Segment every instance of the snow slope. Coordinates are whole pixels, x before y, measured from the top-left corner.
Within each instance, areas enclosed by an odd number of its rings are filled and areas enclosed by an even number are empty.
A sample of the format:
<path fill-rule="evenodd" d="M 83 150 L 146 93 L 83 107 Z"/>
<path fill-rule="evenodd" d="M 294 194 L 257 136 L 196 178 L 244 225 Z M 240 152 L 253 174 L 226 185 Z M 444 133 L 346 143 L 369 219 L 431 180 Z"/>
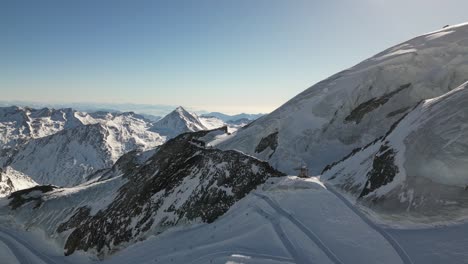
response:
<path fill-rule="evenodd" d="M 7 221 L 10 212 L 4 208 L 0 208 L 0 217 L 3 228 L 0 228 L 0 241 L 6 240 L 15 244 L 0 248 L 2 259 L 6 257 L 21 259 L 33 255 L 40 255 L 39 260 L 47 259 L 44 263 L 101 263 L 105 264 L 136 263 L 254 263 L 258 264 L 287 263 L 468 263 L 466 249 L 468 242 L 466 238 L 467 224 L 455 226 L 418 229 L 400 229 L 378 226 L 379 232 L 368 223 L 367 217 L 345 202 L 322 184 L 317 178 L 305 179 L 289 176 L 278 178 L 272 178 L 237 203 L 223 216 L 214 222 L 180 227 L 171 228 L 163 233 L 138 242 L 100 261 L 95 261 L 74 255 L 66 257 L 61 256 L 61 250 L 54 245 L 60 243 L 58 236 L 53 240 L 40 235 L 39 228 L 57 220 L 56 212 L 60 212 L 60 203 L 44 203 L 41 213 L 43 220 L 26 223 L 30 231 L 26 232 L 18 230 L 24 222 L 15 220 L 24 218 L 23 212 Z M 78 203 L 77 195 L 80 191 L 61 196 L 72 202 Z M 92 193 L 81 193 L 83 199 L 92 199 Z M 95 195 L 100 195 L 105 190 L 93 187 Z M 408 257 L 403 258 L 398 252 L 397 247 Z M 385 233 L 391 237 L 392 243 L 381 232 Z M 6 223 L 15 227 L 5 227 Z M 16 247 L 20 252 L 13 252 Z"/>
<path fill-rule="evenodd" d="M 147 263 L 315 263 L 404 263 L 389 242 L 365 222 L 331 193 L 315 178 L 306 180 L 293 177 L 284 177 L 268 180 L 264 185 L 231 208 L 223 217 L 211 224 L 204 224 L 188 228 L 174 229 L 128 248 L 107 259 L 103 263 L 126 263 L 130 262 Z"/>
<path fill-rule="evenodd" d="M 352 194 L 361 201 L 376 210 L 402 218 L 406 221 L 412 221 L 426 223 L 433 223 L 437 221 L 453 221 L 459 219 L 466 219 L 467 215 L 468 193 L 465 188 L 468 183 L 467 167 L 468 153 L 468 84 L 466 83 L 458 88 L 442 96 L 427 100 L 422 102 L 388 132 L 386 136 L 378 140 L 366 147 L 353 152 L 349 157 L 328 168 L 322 178 Z"/>
<path fill-rule="evenodd" d="M 208 129 L 210 130 L 223 127 L 226 126 L 228 130 L 229 133 L 233 133 L 239 129 L 249 124 L 251 121 L 247 119 L 243 119 L 232 121 L 225 122 L 215 117 L 199 117 L 200 122 Z"/>
<path fill-rule="evenodd" d="M 309 166 L 312 173 L 317 174 L 328 164 L 340 159 L 355 148 L 363 146 L 385 134 L 393 124 L 422 100 L 440 96 L 452 90 L 468 80 L 468 24 L 461 24 L 420 36 L 390 48 L 364 61 L 349 69 L 336 74 L 314 85 L 298 95 L 270 114 L 258 119 L 244 129 L 239 130 L 233 137 L 218 146 L 224 149 L 236 149 L 268 161 L 275 167 L 291 174 L 294 168 L 304 164 Z"/>
<path fill-rule="evenodd" d="M 89 124 L 93 122 L 86 114 L 77 112 L 69 108 L 56 110 L 47 108 L 39 109 L 25 108 L 13 106 L 11 107 L 0 107 L 0 148 L 11 148 L 29 139 L 43 137 L 57 133 L 57 132 L 67 128 L 73 128 L 85 124 Z"/>
<path fill-rule="evenodd" d="M 97 170 L 111 167 L 117 159 L 127 152 L 137 149 L 144 150 L 153 148 L 163 143 L 164 139 L 155 133 L 144 130 L 132 123 L 125 123 L 118 119 L 107 122 L 105 126 L 100 124 L 88 125 L 62 131 L 50 136 L 29 141 L 24 147 L 19 150 L 8 165 L 16 170 L 21 172 L 41 184 L 52 184 L 62 186 L 73 186 L 87 181 L 89 176 Z"/>
<path fill-rule="evenodd" d="M 6 196 L 15 191 L 23 189 L 30 188 L 38 184 L 27 176 L 22 173 L 17 171 L 10 167 L 5 167 L 7 168 L 0 169 L 0 197 Z"/>
<path fill-rule="evenodd" d="M 215 117 L 199 117 L 200 122 L 209 130 L 218 128 L 222 127 L 226 125 L 224 121 Z"/>
<path fill-rule="evenodd" d="M 182 133 L 189 132 L 194 132 L 208 129 L 202 122 L 196 114 L 186 111 L 183 107 L 179 106 L 173 111 L 155 123 L 151 130 L 169 138 L 172 138 Z M 211 124 L 208 125 L 213 127 Z"/>

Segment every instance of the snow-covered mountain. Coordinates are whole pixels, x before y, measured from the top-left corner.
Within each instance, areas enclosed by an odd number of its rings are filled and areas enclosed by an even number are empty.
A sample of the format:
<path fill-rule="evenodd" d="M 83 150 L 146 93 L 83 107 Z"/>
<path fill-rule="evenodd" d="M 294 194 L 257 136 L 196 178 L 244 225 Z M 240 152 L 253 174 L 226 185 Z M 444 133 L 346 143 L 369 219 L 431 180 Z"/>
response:
<path fill-rule="evenodd" d="M 366 60 L 351 68 L 336 74 L 327 79 L 316 84 L 298 95 L 270 114 L 258 119 L 218 146 L 224 149 L 236 149 L 268 161 L 274 166 L 289 173 L 294 173 L 294 168 L 307 164 L 313 174 L 318 174 L 327 165 L 342 158 L 355 148 L 363 146 L 383 135 L 389 130 L 390 126 L 407 113 L 422 100 L 436 97 L 445 94 L 468 80 L 468 24 L 461 24 L 420 36 L 395 46 Z"/>
<path fill-rule="evenodd" d="M 226 123 L 220 119 L 219 119 L 215 117 L 199 117 L 200 122 L 204 125 L 203 126 L 210 130 L 213 129 L 219 128 L 227 125 L 226 124 Z"/>
<path fill-rule="evenodd" d="M 164 144 L 152 155 L 142 154 L 134 151 L 123 156 L 111 169 L 98 173 L 103 176 L 95 182 L 70 188 L 39 187 L 14 193 L 9 200 L 17 221 L 29 226 L 33 225 L 43 229 L 50 235 L 58 238 L 63 244 L 67 255 L 79 250 L 96 252 L 104 255 L 149 236 L 159 234 L 171 227 L 189 225 L 206 222 L 212 222 L 225 213 L 231 206 L 269 178 L 283 175 L 266 163 L 236 151 L 224 151 L 204 147 L 204 138 L 212 138 L 211 133 L 219 134 L 220 130 L 182 134 Z"/>
<path fill-rule="evenodd" d="M 87 115 L 74 111 L 71 109 L 58 109 L 58 110 L 46 108 L 40 109 L 35 109 L 12 106 L 13 107 L 4 107 L 0 108 L 0 148 L 12 148 L 32 138 L 39 138 L 54 134 L 63 129 L 76 127 L 83 124 L 90 124 L 92 121 L 88 119 Z"/>
<path fill-rule="evenodd" d="M 322 178 L 352 194 L 360 201 L 377 210 L 387 213 L 398 213 L 410 216 L 415 220 L 426 222 L 432 222 L 436 220 L 451 220 L 467 217 L 468 193 L 466 189 L 468 185 L 467 165 L 468 155 L 468 84 L 466 83 L 458 88 L 439 97 L 423 101 L 400 121 L 394 124 L 384 137 L 361 149 L 357 149 L 342 161 L 327 167 Z"/>
<path fill-rule="evenodd" d="M 27 175 L 40 184 L 52 184 L 60 186 L 74 186 L 88 180 L 89 175 L 98 170 L 111 167 L 117 159 L 125 153 L 135 149 L 140 149 L 145 150 L 160 145 L 163 141 L 157 133 L 146 132 L 143 139 L 131 130 L 131 126 L 106 126 L 98 124 L 82 126 L 72 129 L 67 129 L 50 136 L 29 141 L 25 146 L 18 151 L 7 165 Z"/>
<path fill-rule="evenodd" d="M 89 114 L 75 111 L 71 109 L 50 109 L 46 108 L 38 110 L 29 108 L 9 107 L 0 109 L 1 116 L 0 127 L 3 128 L 0 161 L 0 167 L 8 167 L 15 172 L 12 177 L 18 173 L 32 179 L 29 180 L 43 184 L 52 184 L 62 186 L 71 186 L 85 182 L 91 174 L 98 170 L 111 167 L 117 159 L 125 153 L 136 149 L 143 150 L 151 149 L 164 143 L 166 138 L 148 130 L 153 123 L 143 117 L 131 112 L 121 113 L 98 112 Z M 14 191 L 19 188 L 9 188 Z"/>
<path fill-rule="evenodd" d="M 99 170 L 110 167 L 124 154 L 133 150 L 150 150 L 164 143 L 166 139 L 187 132 L 219 128 L 226 125 L 221 120 L 214 118 L 201 118 L 180 107 L 156 123 L 142 116 L 132 112 L 116 113 L 102 111 L 91 113 L 80 112 L 70 109 L 52 109 L 46 108 L 37 110 L 29 108 L 9 107 L 1 109 L 0 129 L 2 128 L 2 142 L 0 156 L 1 167 L 9 166 L 15 171 L 30 177 L 32 181 L 42 184 L 52 184 L 60 186 L 73 186 L 89 180 L 93 173 Z"/>
<path fill-rule="evenodd" d="M 217 112 L 211 112 L 206 114 L 201 115 L 201 117 L 208 117 L 206 118 L 214 117 L 223 121 L 227 123 L 238 120 L 243 119 L 251 120 L 252 121 L 257 119 L 266 114 L 248 114 L 244 113 L 233 115 L 228 115 L 223 113 Z"/>
<path fill-rule="evenodd" d="M 151 129 L 151 131 L 154 131 L 162 135 L 167 137 L 172 138 L 182 133 L 189 132 L 194 132 L 208 129 L 202 122 L 196 114 L 186 111 L 183 107 L 179 106 L 173 111 L 155 123 Z"/>
<path fill-rule="evenodd" d="M 30 188 L 38 184 L 28 176 L 18 171 L 17 171 L 10 167 L 5 167 L 4 169 L 0 168 L 0 197 L 4 197 L 9 195 L 11 193 L 20 190 Z"/>

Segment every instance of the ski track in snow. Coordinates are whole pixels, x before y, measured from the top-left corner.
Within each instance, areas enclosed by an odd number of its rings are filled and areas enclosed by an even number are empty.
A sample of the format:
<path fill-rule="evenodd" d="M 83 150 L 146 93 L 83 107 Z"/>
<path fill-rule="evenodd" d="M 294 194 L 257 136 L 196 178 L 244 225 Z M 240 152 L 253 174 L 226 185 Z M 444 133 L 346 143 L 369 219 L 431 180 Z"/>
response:
<path fill-rule="evenodd" d="M 283 209 L 274 201 L 267 196 L 262 194 L 256 193 L 254 192 L 253 194 L 258 197 L 262 199 L 266 202 L 280 215 L 286 218 L 300 230 L 320 248 L 334 264 L 343 264 L 343 262 L 334 254 L 332 250 L 325 245 L 315 233 L 310 230 L 303 224 L 289 213 Z"/>
<path fill-rule="evenodd" d="M 358 209 L 353 205 L 343 196 L 340 193 L 333 189 L 333 187 L 326 183 L 324 183 L 327 189 L 332 193 L 339 199 L 351 210 L 358 216 L 370 227 L 376 231 L 383 236 L 394 249 L 400 257 L 405 264 L 413 264 L 412 260 L 406 252 L 396 240 L 392 236 L 371 220 Z"/>
<path fill-rule="evenodd" d="M 207 254 L 196 259 L 190 262 L 191 264 L 199 263 L 203 264 L 208 263 L 207 260 L 209 258 L 211 259 L 219 257 L 234 258 L 238 255 L 238 258 L 245 258 L 262 260 L 277 261 L 281 263 L 298 263 L 289 258 L 285 258 L 277 256 L 261 254 L 255 254 L 257 253 L 238 251 L 231 250 L 227 251 L 220 251 Z"/>
<path fill-rule="evenodd" d="M 279 219 L 280 218 L 275 218 L 274 216 L 269 214 L 260 208 L 261 207 L 256 206 L 256 212 L 258 213 L 268 220 L 272 225 L 277 235 L 283 244 L 286 249 L 293 258 L 294 259 L 294 263 L 308 263 L 308 258 L 302 254 L 301 255 L 302 252 L 297 250 L 289 239 L 287 234 L 284 231 L 280 224 Z"/>
<path fill-rule="evenodd" d="M 62 260 L 58 262 L 38 251 L 32 246 L 28 243 L 21 239 L 16 237 L 6 230 L 0 227 L 0 240 L 8 246 L 8 247 L 13 253 L 17 259 L 21 264 L 60 264 L 67 263 Z"/>
<path fill-rule="evenodd" d="M 11 232 L 3 228 L 0 228 L 0 240 L 6 244 L 10 249 L 21 264 L 64 264 L 69 263 L 62 259 L 56 261 L 50 257 L 40 252 L 27 242 L 11 233 Z"/>
<path fill-rule="evenodd" d="M 7 239 L 2 235 L 0 235 L 0 241 L 4 243 L 11 251 L 18 262 L 24 264 L 29 264 L 38 263 L 33 261 L 29 258 L 30 257 L 25 256 L 24 252 L 23 252 L 14 244 L 9 240 Z"/>

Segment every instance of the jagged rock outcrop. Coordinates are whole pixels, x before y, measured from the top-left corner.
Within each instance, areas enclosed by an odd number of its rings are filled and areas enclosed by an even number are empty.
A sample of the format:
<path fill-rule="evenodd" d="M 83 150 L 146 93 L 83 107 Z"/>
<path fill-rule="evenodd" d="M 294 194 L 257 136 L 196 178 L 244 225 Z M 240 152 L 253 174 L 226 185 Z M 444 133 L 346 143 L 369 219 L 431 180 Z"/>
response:
<path fill-rule="evenodd" d="M 121 174 L 120 179 L 116 175 L 103 178 L 92 186 L 99 184 L 103 189 L 105 185 L 118 181 L 122 182 L 113 195 L 110 190 L 108 195 L 114 198 L 97 211 L 94 207 L 94 202 L 89 202 L 89 207 L 83 201 L 70 206 L 66 214 L 60 211 L 62 221 L 55 221 L 57 227 L 53 232 L 66 236 L 65 254 L 71 254 L 77 250 L 95 250 L 101 254 L 106 254 L 152 234 L 158 234 L 173 226 L 213 221 L 226 212 L 231 206 L 269 178 L 283 175 L 264 162 L 236 151 L 224 151 L 212 148 L 206 148 L 199 142 L 206 138 L 210 138 L 210 133 L 219 133 L 219 130 L 183 134 L 160 146 L 153 156 L 140 157 L 135 151 L 123 156 L 115 166 L 114 172 L 106 171 L 111 174 Z M 19 215 L 28 210 L 35 212 L 30 216 L 22 216 L 27 218 L 42 215 L 41 211 L 56 207 L 52 204 L 60 203 L 61 198 L 57 190 L 52 199 L 48 200 L 35 210 L 32 205 L 19 208 Z M 128 165 L 134 169 L 126 169 Z M 221 132 L 227 132 L 224 127 Z"/>

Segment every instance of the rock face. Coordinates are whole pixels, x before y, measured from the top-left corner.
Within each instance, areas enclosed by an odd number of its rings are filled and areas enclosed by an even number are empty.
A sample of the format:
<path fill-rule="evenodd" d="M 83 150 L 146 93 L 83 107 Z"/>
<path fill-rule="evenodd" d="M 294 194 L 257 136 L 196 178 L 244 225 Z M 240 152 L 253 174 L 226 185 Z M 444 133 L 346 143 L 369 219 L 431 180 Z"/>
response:
<path fill-rule="evenodd" d="M 278 145 L 278 132 L 275 132 L 261 139 L 259 143 L 255 149 L 255 153 L 260 153 L 264 151 L 268 148 L 269 148 L 271 152 L 270 157 L 274 154 Z"/>
<path fill-rule="evenodd" d="M 351 153 L 346 159 L 329 166 L 323 173 L 322 178 L 351 194 L 360 202 L 378 211 L 395 217 L 399 215 L 409 215 L 413 221 L 423 222 L 453 220 L 467 217 L 468 193 L 465 188 L 468 184 L 467 166 L 468 152 L 468 125 L 468 87 L 466 83 L 458 88 L 442 96 L 422 102 L 405 117 L 393 125 L 386 135 L 382 138 L 365 147 Z"/>
<path fill-rule="evenodd" d="M 344 120 L 350 122 L 352 121 L 358 123 L 363 119 L 365 115 L 369 113 L 378 108 L 386 103 L 394 96 L 398 93 L 410 87 L 412 83 L 408 83 L 400 86 L 399 88 L 394 91 L 388 93 L 381 96 L 377 98 L 373 98 L 365 102 L 360 104 L 354 109 L 351 112 Z M 391 117 L 399 114 L 405 111 L 398 110 L 390 113 L 386 117 Z"/>
<path fill-rule="evenodd" d="M 399 171 L 398 167 L 395 164 L 394 158 L 396 153 L 393 149 L 386 145 L 382 145 L 375 156 L 373 160 L 372 168 L 367 175 L 367 180 L 364 188 L 359 196 L 360 198 L 365 196 L 372 192 L 389 183 L 393 181 L 395 176 Z"/>
<path fill-rule="evenodd" d="M 31 188 L 25 189 L 13 193 L 7 198 L 10 200 L 9 205 L 13 210 L 27 203 L 33 204 L 34 209 L 38 208 L 43 202 L 42 197 L 45 193 L 50 192 L 57 188 L 56 186 L 48 185 L 41 186 L 36 186 Z"/>
<path fill-rule="evenodd" d="M 125 155 L 114 165 L 113 172 L 109 170 L 101 174 L 121 174 L 123 184 L 113 188 L 116 194 L 106 194 L 114 198 L 109 203 L 98 210 L 93 207 L 95 201 L 83 202 L 75 202 L 71 205 L 63 202 L 62 199 L 71 199 L 60 196 L 58 189 L 38 208 L 33 210 L 32 205 L 25 205 L 17 210 L 20 217 L 26 221 L 42 221 L 41 217 L 48 214 L 51 207 L 58 212 L 54 221 L 56 229 L 52 232 L 66 237 L 65 254 L 69 255 L 78 250 L 95 250 L 99 254 L 104 255 L 152 234 L 158 234 L 173 226 L 213 221 L 226 212 L 231 206 L 269 178 L 283 175 L 266 163 L 236 151 L 223 151 L 216 149 L 203 147 L 200 143 L 205 138 L 209 138 L 211 133 L 219 133 L 219 131 L 202 131 L 183 134 L 163 144 L 150 158 L 138 157 L 135 151 Z M 100 185 L 104 186 L 118 180 L 118 176 L 102 177 Z M 67 208 L 66 213 L 62 212 L 65 205 Z M 64 188 L 63 193 L 69 193 Z M 81 196 L 79 192 L 74 195 Z M 83 188 L 82 193 L 88 188 Z"/>
<path fill-rule="evenodd" d="M 336 74 L 327 79 L 316 84 L 298 95 L 270 114 L 258 119 L 218 146 L 223 149 L 236 149 L 270 162 L 274 166 L 285 172 L 294 173 L 293 168 L 305 163 L 312 173 L 319 174 L 325 166 L 339 160 L 354 149 L 362 147 L 384 135 L 394 123 L 407 113 L 422 100 L 436 97 L 449 92 L 468 80 L 468 24 L 448 28 L 420 36 L 390 48 L 368 59 L 349 69 Z M 258 152 L 257 146 L 266 138 L 277 131 L 278 145 L 274 154 L 270 151 Z"/>

